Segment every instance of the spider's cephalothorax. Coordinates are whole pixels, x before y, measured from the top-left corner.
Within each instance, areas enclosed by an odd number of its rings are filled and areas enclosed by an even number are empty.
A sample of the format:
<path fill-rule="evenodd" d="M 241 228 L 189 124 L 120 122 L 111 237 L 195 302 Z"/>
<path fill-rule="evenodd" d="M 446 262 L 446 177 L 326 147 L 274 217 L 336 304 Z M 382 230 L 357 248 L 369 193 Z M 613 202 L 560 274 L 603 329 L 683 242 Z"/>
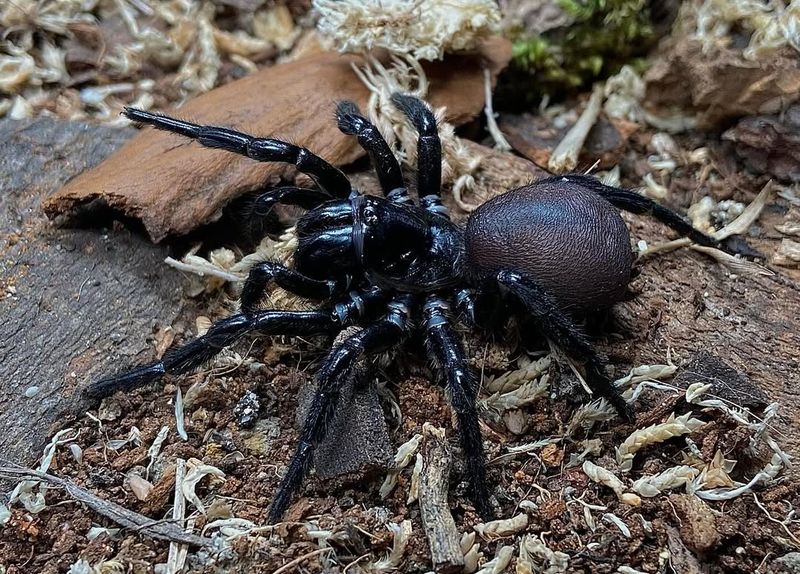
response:
<path fill-rule="evenodd" d="M 335 335 L 353 323 L 363 328 L 331 349 L 316 375 L 319 385 L 301 431 L 299 445 L 270 509 L 270 521 L 279 520 L 302 481 L 315 446 L 324 438 L 328 421 L 335 409 L 340 388 L 359 358 L 393 348 L 414 330 L 421 331 L 434 364 L 438 367 L 456 416 L 473 500 L 481 515 L 492 514 L 484 467 L 484 452 L 476 409 L 477 382 L 452 323 L 454 316 L 476 330 L 489 327 L 519 311 L 585 368 L 585 380 L 595 393 L 608 398 L 623 417 L 632 418 L 632 411 L 605 374 L 605 365 L 576 325 L 575 314 L 611 306 L 625 295 L 633 261 L 628 231 L 615 207 L 651 215 L 703 245 L 718 245 L 714 239 L 692 228 L 681 216 L 634 192 L 606 186 L 589 177 L 576 175 L 554 177 L 500 195 L 472 213 L 464 229 L 451 222 L 440 198 L 441 148 L 434 115 L 423 101 L 397 93 L 392 99 L 419 132 L 417 204 L 407 192 L 399 164 L 377 129 L 348 101 L 337 106 L 338 125 L 343 133 L 356 136 L 375 166 L 385 197 L 364 196 L 354 189 L 343 173 L 306 149 L 279 140 L 253 137 L 230 129 L 198 125 L 161 115 L 128 108 L 127 118 L 199 140 L 201 144 L 242 154 L 256 160 L 287 162 L 313 178 L 319 189 L 288 187 L 269 190 L 256 200 L 261 214 L 280 202 L 308 209 L 297 223 L 298 244 L 292 269 L 269 260 L 253 266 L 241 292 L 241 311 L 212 325 L 204 335 L 166 353 L 160 361 L 91 384 L 87 393 L 101 396 L 157 380 L 166 373 L 179 374 L 200 366 L 247 332 L 288 335 Z M 322 301 L 319 309 L 307 311 L 263 310 L 259 304 L 271 283 L 304 298 Z"/>

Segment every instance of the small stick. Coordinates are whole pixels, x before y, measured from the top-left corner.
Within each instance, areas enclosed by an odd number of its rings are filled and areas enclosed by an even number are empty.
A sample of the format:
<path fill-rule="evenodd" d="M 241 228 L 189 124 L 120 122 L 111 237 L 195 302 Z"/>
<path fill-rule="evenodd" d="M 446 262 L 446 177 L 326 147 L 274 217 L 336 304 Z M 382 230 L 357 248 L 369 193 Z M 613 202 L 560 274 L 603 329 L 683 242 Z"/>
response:
<path fill-rule="evenodd" d="M 577 121 L 556 147 L 549 158 L 548 167 L 552 172 L 558 174 L 574 170 L 577 165 L 578 157 L 590 130 L 597 120 L 603 100 L 603 86 L 599 83 L 593 91 L 586 108 Z"/>
<path fill-rule="evenodd" d="M 176 461 L 175 474 L 175 492 L 174 496 L 172 518 L 175 524 L 182 528 L 184 527 L 185 511 L 186 507 L 185 500 L 181 486 L 185 477 L 185 461 L 179 457 Z M 167 574 L 177 574 L 182 568 L 181 554 L 182 546 L 175 542 L 171 542 L 166 566 Z"/>
<path fill-rule="evenodd" d="M 323 548 L 310 552 L 291 561 L 285 564 L 273 572 L 272 574 L 280 574 L 291 571 L 293 568 L 308 559 L 321 554 L 332 551 L 332 548 L 328 547 L 327 548 Z"/>
<path fill-rule="evenodd" d="M 460 535 L 448 506 L 447 497 L 451 456 L 445 438 L 444 430 L 426 423 L 423 427 L 423 465 L 419 485 L 419 502 L 423 527 L 430 546 L 434 571 L 444 573 L 462 572 L 464 566 L 464 557 L 460 544 Z"/>
<path fill-rule="evenodd" d="M 173 523 L 162 523 L 127 509 L 115 503 L 105 500 L 67 480 L 48 474 L 22 468 L 6 467 L 0 467 L 0 474 L 43 480 L 47 482 L 64 488 L 71 497 L 87 506 L 93 510 L 125 528 L 131 529 L 151 538 L 184 544 L 197 547 L 207 546 L 211 544 L 211 539 L 187 533 Z"/>

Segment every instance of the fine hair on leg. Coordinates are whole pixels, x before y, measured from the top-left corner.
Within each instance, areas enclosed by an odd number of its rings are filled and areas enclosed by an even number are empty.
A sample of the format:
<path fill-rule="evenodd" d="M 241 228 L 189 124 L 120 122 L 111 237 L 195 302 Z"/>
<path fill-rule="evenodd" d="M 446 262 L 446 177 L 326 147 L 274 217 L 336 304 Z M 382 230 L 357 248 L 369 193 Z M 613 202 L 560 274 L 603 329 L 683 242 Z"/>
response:
<path fill-rule="evenodd" d="M 594 393 L 607 399 L 615 408 L 620 416 L 631 423 L 635 418 L 633 409 L 622 397 L 620 392 L 605 374 L 605 364 L 571 318 L 557 306 L 554 299 L 541 287 L 532 280 L 517 273 L 505 270 L 497 273 L 496 278 L 498 283 L 504 287 L 522 303 L 545 335 L 551 338 L 571 357 L 586 364 L 586 382 Z"/>
<path fill-rule="evenodd" d="M 279 162 L 292 164 L 302 173 L 309 175 L 324 190 L 337 197 L 346 198 L 352 189 L 348 178 L 338 169 L 318 156 L 306 149 L 284 141 L 272 138 L 259 138 L 234 130 L 222 127 L 201 125 L 181 120 L 164 115 L 126 107 L 122 113 L 130 120 L 151 125 L 158 129 L 173 132 L 196 140 L 204 146 L 226 150 L 263 162 Z"/>

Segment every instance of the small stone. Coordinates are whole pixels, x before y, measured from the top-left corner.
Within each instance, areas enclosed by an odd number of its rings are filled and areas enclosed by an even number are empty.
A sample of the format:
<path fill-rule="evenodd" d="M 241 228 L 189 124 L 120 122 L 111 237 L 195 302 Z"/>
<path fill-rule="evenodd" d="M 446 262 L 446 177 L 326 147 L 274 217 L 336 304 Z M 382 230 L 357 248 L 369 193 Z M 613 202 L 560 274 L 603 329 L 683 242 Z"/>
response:
<path fill-rule="evenodd" d="M 26 389 L 24 394 L 28 398 L 32 398 L 39 394 L 40 388 L 41 387 L 35 386 L 31 386 Z"/>
<path fill-rule="evenodd" d="M 768 574 L 800 574 L 800 552 L 791 552 L 774 560 L 767 571 Z"/>
<path fill-rule="evenodd" d="M 105 421 L 113 421 L 120 417 L 122 412 L 122 408 L 119 402 L 110 397 L 103 399 L 98 410 L 98 419 Z"/>
<path fill-rule="evenodd" d="M 704 554 L 716 547 L 720 542 L 721 538 L 716 526 L 716 521 L 712 511 L 705 502 L 693 495 L 681 494 L 669 495 L 669 500 L 676 512 L 681 522 L 680 537 L 687 548 L 698 554 Z"/>
<path fill-rule="evenodd" d="M 540 457 L 545 466 L 553 468 L 556 467 L 560 467 L 565 453 L 555 444 L 549 444 L 544 447 L 541 452 Z"/>
<path fill-rule="evenodd" d="M 233 411 L 238 423 L 241 428 L 252 428 L 258 419 L 259 412 L 261 407 L 258 396 L 253 392 L 248 390 L 237 403 Z"/>

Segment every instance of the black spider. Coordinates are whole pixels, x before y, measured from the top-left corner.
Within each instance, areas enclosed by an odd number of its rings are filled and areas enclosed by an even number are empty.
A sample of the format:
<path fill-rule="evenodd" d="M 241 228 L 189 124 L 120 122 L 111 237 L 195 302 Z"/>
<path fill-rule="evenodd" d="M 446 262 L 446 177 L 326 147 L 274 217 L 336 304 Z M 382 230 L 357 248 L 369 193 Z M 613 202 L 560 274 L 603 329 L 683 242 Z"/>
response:
<path fill-rule="evenodd" d="M 623 417 L 630 420 L 634 414 L 605 374 L 605 365 L 575 323 L 576 314 L 609 307 L 623 298 L 630 280 L 633 261 L 629 232 L 615 207 L 638 213 L 648 213 L 699 244 L 719 246 L 714 239 L 696 230 L 679 215 L 634 192 L 606 186 L 587 176 L 574 175 L 554 177 L 508 192 L 485 203 L 469 216 L 465 230 L 451 222 L 440 199 L 441 146 L 433 113 L 422 100 L 396 93 L 392 100 L 418 131 L 418 206 L 409 196 L 395 155 L 377 130 L 350 101 L 337 105 L 338 126 L 344 134 L 355 135 L 372 160 L 385 197 L 366 196 L 353 189 L 346 175 L 308 150 L 279 140 L 258 138 L 226 128 L 199 125 L 127 107 L 127 118 L 196 139 L 203 145 L 235 152 L 259 161 L 287 162 L 312 177 L 320 189 L 289 187 L 270 190 L 257 199 L 259 213 L 267 213 L 277 203 L 298 205 L 308 210 L 297 222 L 298 247 L 294 255 L 294 270 L 268 260 L 252 267 L 241 294 L 241 311 L 212 325 L 205 335 L 166 353 L 160 361 L 90 384 L 88 394 L 98 397 L 158 380 L 166 373 L 180 374 L 198 367 L 249 331 L 275 335 L 335 335 L 351 323 L 364 328 L 330 350 L 317 374 L 318 388 L 302 429 L 299 444 L 269 511 L 270 522 L 279 520 L 302 481 L 315 446 L 323 439 L 341 387 L 359 357 L 379 353 L 396 346 L 416 327 L 424 331 L 430 355 L 444 377 L 447 394 L 456 415 L 473 501 L 481 515 L 491 515 L 485 472 L 485 457 L 476 409 L 477 381 L 452 325 L 451 308 L 472 328 L 495 328 L 515 313 L 529 319 L 569 355 L 584 363 L 586 382 L 596 394 L 606 397 Z M 262 310 L 259 305 L 270 282 L 303 298 L 329 302 L 311 311 Z"/>

